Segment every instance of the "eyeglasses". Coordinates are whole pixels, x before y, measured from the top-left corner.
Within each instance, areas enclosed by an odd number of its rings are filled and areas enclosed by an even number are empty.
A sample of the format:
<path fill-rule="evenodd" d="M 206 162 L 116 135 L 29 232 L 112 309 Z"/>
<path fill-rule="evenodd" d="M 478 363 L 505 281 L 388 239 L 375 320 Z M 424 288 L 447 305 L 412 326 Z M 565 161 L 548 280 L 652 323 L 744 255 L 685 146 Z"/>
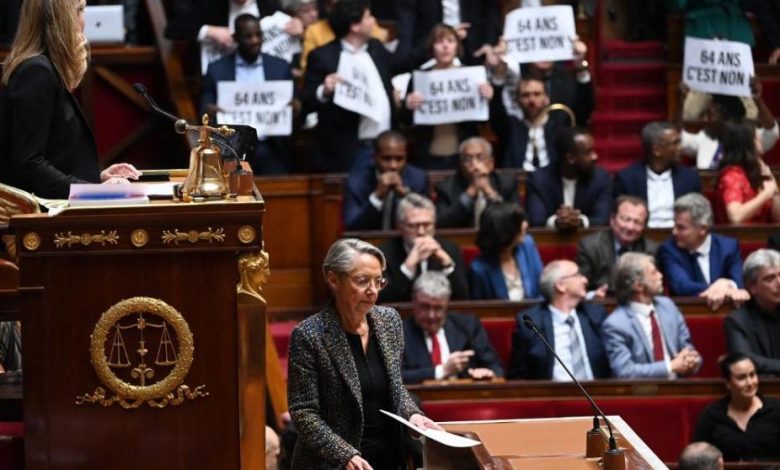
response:
<path fill-rule="evenodd" d="M 389 282 L 389 279 L 384 277 L 377 278 L 373 278 L 366 276 L 347 276 L 352 282 L 355 286 L 361 289 L 365 289 L 369 287 L 369 285 L 373 286 L 377 290 L 381 290 L 387 286 Z"/>
<path fill-rule="evenodd" d="M 407 229 L 416 231 L 421 229 L 425 230 L 429 230 L 434 227 L 434 222 L 428 221 L 423 222 L 416 222 L 418 223 L 404 222 L 403 224 Z"/>
<path fill-rule="evenodd" d="M 564 276 L 563 276 L 558 280 L 560 281 L 571 278 L 580 277 L 584 275 L 578 270 L 578 271 L 572 274 Z"/>

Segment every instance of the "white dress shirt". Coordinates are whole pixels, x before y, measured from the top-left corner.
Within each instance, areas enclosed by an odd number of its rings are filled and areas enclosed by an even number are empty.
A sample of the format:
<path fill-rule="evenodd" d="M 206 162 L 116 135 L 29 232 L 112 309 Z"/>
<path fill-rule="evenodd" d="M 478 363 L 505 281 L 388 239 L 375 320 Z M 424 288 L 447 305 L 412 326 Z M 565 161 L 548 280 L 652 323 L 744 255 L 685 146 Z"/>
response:
<path fill-rule="evenodd" d="M 570 334 L 572 327 L 576 331 L 585 365 L 585 374 L 586 380 L 592 380 L 594 376 L 592 371 L 587 352 L 587 347 L 582 332 L 580 323 L 575 309 L 568 313 L 564 313 L 552 306 L 549 306 L 552 316 L 554 343 L 554 348 L 561 360 L 571 371 L 573 366 L 572 361 Z M 571 379 L 562 366 L 556 360 L 553 369 L 552 379 L 555 381 L 571 381 Z M 566 319 L 570 316 L 574 319 L 574 323 L 571 327 L 566 323 Z"/>
<path fill-rule="evenodd" d="M 704 277 L 705 281 L 708 285 L 712 282 L 710 278 L 710 256 L 711 246 L 712 240 L 711 235 L 708 234 L 705 239 L 702 243 L 695 251 L 695 253 L 698 253 L 697 261 L 700 268 Z"/>
<path fill-rule="evenodd" d="M 653 228 L 671 228 L 674 224 L 674 215 L 673 211 L 674 199 L 674 191 L 672 179 L 672 170 L 670 169 L 660 174 L 655 173 L 648 167 L 646 168 L 647 180 L 647 186 L 649 219 L 647 226 Z"/>
<path fill-rule="evenodd" d="M 547 123 L 549 116 L 545 116 L 535 127 L 531 127 L 530 122 L 527 122 L 529 129 L 528 142 L 526 148 L 526 153 L 523 165 L 523 169 L 528 172 L 534 171 L 540 168 L 548 166 L 550 162 L 545 140 L 544 125 Z M 538 166 L 534 166 L 533 162 L 534 142 L 537 150 L 537 155 L 539 163 Z"/>
<path fill-rule="evenodd" d="M 240 54 L 236 53 L 235 58 L 235 81 L 243 83 L 259 83 L 265 81 L 264 68 L 263 69 L 262 55 L 259 55 L 254 63 L 248 63 L 242 58 Z"/>
<path fill-rule="evenodd" d="M 652 335 L 652 324 L 650 315 L 654 308 L 652 304 L 647 304 L 635 302 L 630 302 L 629 307 L 636 315 L 644 333 L 650 348 L 651 357 L 654 353 Z M 656 320 L 660 334 L 663 351 L 664 363 L 671 379 L 677 376 L 672 372 L 669 352 L 666 347 L 665 340 L 665 335 L 656 311 Z"/>

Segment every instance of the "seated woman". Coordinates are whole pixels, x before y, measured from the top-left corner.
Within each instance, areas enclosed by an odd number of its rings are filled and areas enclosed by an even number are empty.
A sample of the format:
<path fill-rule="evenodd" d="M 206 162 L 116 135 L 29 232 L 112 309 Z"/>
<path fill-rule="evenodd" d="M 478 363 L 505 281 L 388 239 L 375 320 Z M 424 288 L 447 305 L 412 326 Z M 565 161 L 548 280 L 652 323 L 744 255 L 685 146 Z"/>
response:
<path fill-rule="evenodd" d="M 539 277 L 543 267 L 540 256 L 532 237 L 526 234 L 528 225 L 524 212 L 520 206 L 513 203 L 498 202 L 489 204 L 481 214 L 476 243 L 482 254 L 472 262 L 469 274 L 471 295 L 473 300 L 492 299 L 500 299 L 516 301 L 540 297 L 539 284 Z"/>
<path fill-rule="evenodd" d="M 758 391 L 759 381 L 753 361 L 746 355 L 739 353 L 732 353 L 720 360 L 720 368 L 728 393 L 725 397 L 707 406 L 700 415 L 694 432 L 693 441 L 705 441 L 715 446 L 722 452 L 725 461 L 750 461 L 754 460 L 775 461 L 780 460 L 780 447 L 777 442 L 780 431 L 780 400 L 760 395 Z"/>
<path fill-rule="evenodd" d="M 477 122 L 459 122 L 450 124 L 430 125 L 413 125 L 416 145 L 414 150 L 415 156 L 414 162 L 416 166 L 428 170 L 458 169 L 458 145 L 464 140 L 478 135 Z M 421 70 L 443 70 L 461 66 L 459 57 L 462 53 L 462 47 L 455 29 L 445 24 L 438 24 L 432 29 L 427 42 L 427 49 L 432 59 L 422 65 Z M 407 111 L 402 115 L 409 125 L 413 123 L 413 114 L 423 103 L 423 94 L 413 89 L 413 80 L 411 80 L 405 101 L 405 107 Z M 493 96 L 493 88 L 487 81 L 479 85 L 479 92 L 481 96 L 489 101 Z"/>
<path fill-rule="evenodd" d="M 716 223 L 725 224 L 766 223 L 780 221 L 780 195 L 777 183 L 769 168 L 761 159 L 762 149 L 753 123 L 745 120 L 724 123 L 723 139 L 723 157 L 720 163 L 720 172 L 717 185 L 717 194 L 715 202 Z"/>

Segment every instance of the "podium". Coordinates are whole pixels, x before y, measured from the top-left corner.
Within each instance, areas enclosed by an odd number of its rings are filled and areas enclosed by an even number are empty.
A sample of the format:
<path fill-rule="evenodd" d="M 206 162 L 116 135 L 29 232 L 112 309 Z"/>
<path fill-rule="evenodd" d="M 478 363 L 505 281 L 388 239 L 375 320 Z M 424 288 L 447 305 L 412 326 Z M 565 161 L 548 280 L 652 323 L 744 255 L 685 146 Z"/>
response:
<path fill-rule="evenodd" d="M 67 209 L 57 215 L 24 215 L 11 218 L 19 249 L 20 288 L 23 334 L 25 469 L 190 469 L 195 468 L 264 469 L 265 384 L 265 303 L 261 291 L 269 272 L 267 254 L 263 251 L 262 226 L 264 203 L 255 189 L 255 195 L 237 200 L 193 204 L 153 203 L 149 205 Z"/>
<path fill-rule="evenodd" d="M 481 441 L 482 445 L 471 448 L 459 449 L 448 448 L 427 438 L 424 444 L 424 463 L 427 470 L 518 469 L 529 470 L 566 469 L 571 470 L 602 469 L 599 458 L 587 459 L 585 455 L 586 442 L 585 435 L 592 426 L 592 417 L 535 419 L 441 423 L 445 430 Z M 662 469 L 667 467 L 642 441 L 624 420 L 617 416 L 609 416 L 619 447 L 625 450 L 626 469 Z"/>

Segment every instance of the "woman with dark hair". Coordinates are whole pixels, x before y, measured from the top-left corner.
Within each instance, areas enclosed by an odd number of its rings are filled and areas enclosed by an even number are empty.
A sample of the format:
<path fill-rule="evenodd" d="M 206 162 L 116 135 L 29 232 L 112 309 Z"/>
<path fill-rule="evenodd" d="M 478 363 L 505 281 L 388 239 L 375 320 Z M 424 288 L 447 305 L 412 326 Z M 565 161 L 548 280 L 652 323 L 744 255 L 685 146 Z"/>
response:
<path fill-rule="evenodd" d="M 414 152 L 415 156 L 414 162 L 416 166 L 429 170 L 457 169 L 458 165 L 458 145 L 464 140 L 478 135 L 477 122 L 459 122 L 450 124 L 430 125 L 414 125 L 416 147 Z M 432 28 L 427 41 L 427 51 L 431 59 L 420 67 L 421 71 L 442 70 L 458 67 L 462 64 L 459 58 L 462 54 L 463 49 L 457 32 L 453 27 L 443 24 L 437 24 Z M 418 110 L 424 102 L 423 95 L 418 91 L 414 91 L 412 79 L 410 82 L 404 103 L 406 112 L 402 113 L 407 124 L 412 124 L 414 111 Z M 488 101 L 493 98 L 493 88 L 487 81 L 479 85 L 479 94 Z"/>
<path fill-rule="evenodd" d="M 775 222 L 780 221 L 780 195 L 777 184 L 769 168 L 760 158 L 762 151 L 753 123 L 746 120 L 725 122 L 722 142 L 723 148 L 723 157 L 720 163 L 720 172 L 717 185 L 717 194 L 715 203 L 716 223 L 730 223 L 734 224 Z"/>
<path fill-rule="evenodd" d="M 780 400 L 763 396 L 758 393 L 759 381 L 753 361 L 747 355 L 740 353 L 731 353 L 723 358 L 719 364 L 728 393 L 725 397 L 707 406 L 699 416 L 692 441 L 705 441 L 715 446 L 722 452 L 725 461 L 749 461 L 753 460 L 776 461 L 780 459 Z"/>
<path fill-rule="evenodd" d="M 513 203 L 497 202 L 489 204 L 481 214 L 476 243 L 482 254 L 471 263 L 469 276 L 471 293 L 474 300 L 491 299 L 500 299 L 516 301 L 540 297 L 539 284 L 539 277 L 543 267 L 540 256 L 532 237 L 526 233 L 528 225 L 524 212 L 520 206 Z"/>

